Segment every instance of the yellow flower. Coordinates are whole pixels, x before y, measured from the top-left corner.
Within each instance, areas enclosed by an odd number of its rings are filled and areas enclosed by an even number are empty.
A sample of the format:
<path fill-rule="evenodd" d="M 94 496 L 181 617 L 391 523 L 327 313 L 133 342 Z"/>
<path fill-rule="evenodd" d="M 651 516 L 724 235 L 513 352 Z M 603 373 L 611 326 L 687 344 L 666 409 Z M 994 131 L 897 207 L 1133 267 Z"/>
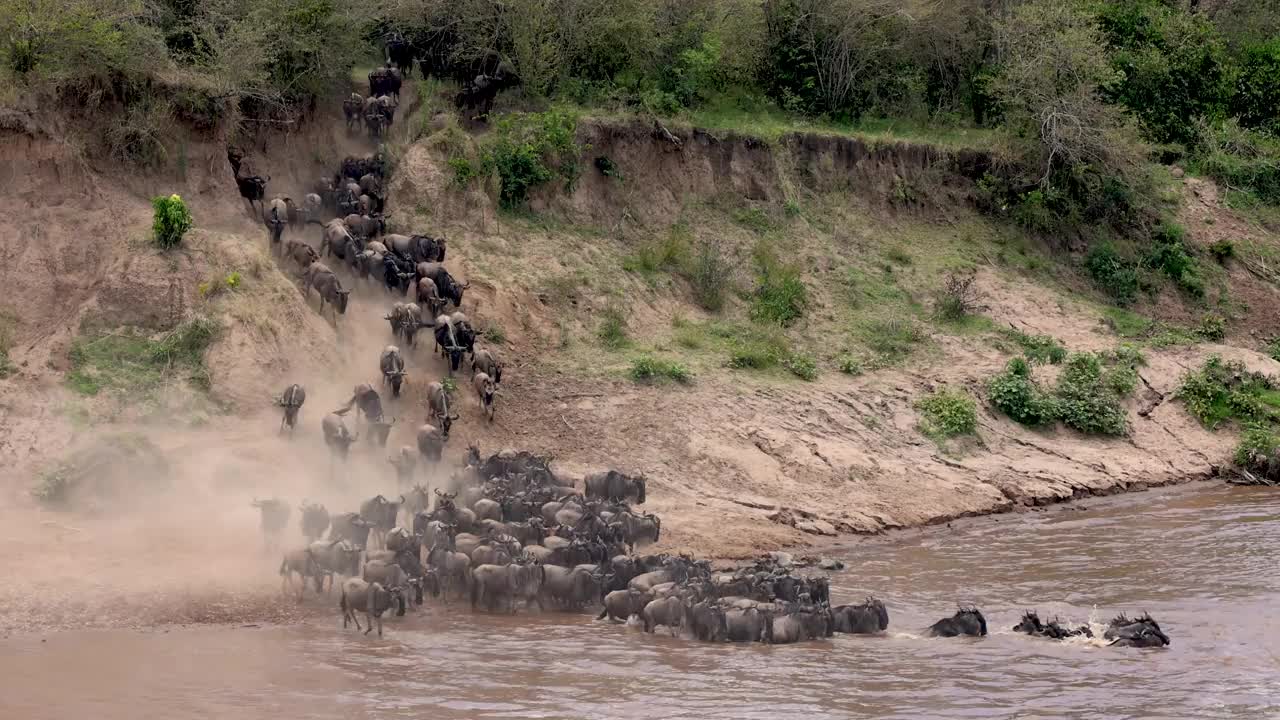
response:
<path fill-rule="evenodd" d="M 177 201 L 181 201 L 181 197 L 177 194 L 173 194 L 170 196 L 170 200 Z"/>

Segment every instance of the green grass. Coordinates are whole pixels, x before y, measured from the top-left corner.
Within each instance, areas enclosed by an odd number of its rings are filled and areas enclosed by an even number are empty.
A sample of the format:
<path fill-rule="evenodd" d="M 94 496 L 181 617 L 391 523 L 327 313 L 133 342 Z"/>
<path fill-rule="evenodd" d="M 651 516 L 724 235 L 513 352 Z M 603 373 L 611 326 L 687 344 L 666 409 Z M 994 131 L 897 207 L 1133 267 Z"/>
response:
<path fill-rule="evenodd" d="M 876 357 L 876 366 L 886 366 L 896 364 L 909 357 L 924 340 L 924 334 L 912 318 L 892 319 L 874 319 L 866 321 L 859 325 L 855 334 L 861 341 Z"/>
<path fill-rule="evenodd" d="M 1111 353 L 1072 353 L 1066 357 L 1063 368 L 1052 391 L 1045 390 L 1034 379 L 1031 365 L 1022 357 L 1012 359 L 1003 371 L 988 382 L 988 397 L 994 407 L 1015 421 L 1028 426 L 1040 426 L 1058 422 L 1086 434 L 1121 436 L 1128 434 L 1127 414 L 1121 401 L 1132 393 L 1138 381 L 1136 367 L 1146 360 L 1132 348 L 1123 348 Z"/>
<path fill-rule="evenodd" d="M 624 257 L 622 264 L 623 269 L 629 272 L 650 276 L 662 271 L 677 271 L 687 266 L 690 256 L 688 230 L 676 225 L 664 236 L 646 241 L 632 254 Z"/>
<path fill-rule="evenodd" d="M 967 393 L 959 389 L 943 388 L 919 399 L 914 406 L 923 414 L 919 427 L 923 434 L 939 442 L 958 435 L 973 434 L 977 427 L 975 402 Z"/>
<path fill-rule="evenodd" d="M 627 331 L 627 323 L 624 311 L 618 305 L 611 305 L 602 312 L 600 321 L 597 330 L 597 337 L 603 346 L 611 350 L 617 350 L 627 347 L 630 343 Z"/>
<path fill-rule="evenodd" d="M 799 352 L 793 352 L 782 359 L 783 366 L 793 374 L 803 380 L 811 382 L 817 379 L 819 373 L 818 372 L 816 361 L 813 356 L 807 353 Z"/>
<path fill-rule="evenodd" d="M 673 361 L 657 358 L 650 355 L 644 355 L 633 360 L 630 369 L 630 377 L 637 382 L 651 382 L 663 380 L 670 380 L 681 383 L 689 383 L 692 379 L 692 374 L 685 365 Z"/>
<path fill-rule="evenodd" d="M 1067 353 L 1066 349 L 1057 339 L 1047 335 L 1029 335 L 1020 331 L 1009 329 L 1003 333 L 1015 342 L 1022 350 L 1025 357 L 1030 361 L 1041 364 L 1060 364 L 1066 357 Z"/>
<path fill-rule="evenodd" d="M 217 335 L 219 327 L 215 321 L 205 318 L 196 318 L 184 323 L 158 339 L 122 332 L 80 339 L 73 344 L 70 354 L 71 368 L 66 377 L 66 382 L 71 389 L 83 395 L 97 395 L 104 391 L 125 396 L 150 397 L 161 384 L 175 378 L 182 378 L 202 389 L 209 389 L 209 376 L 202 356 Z"/>

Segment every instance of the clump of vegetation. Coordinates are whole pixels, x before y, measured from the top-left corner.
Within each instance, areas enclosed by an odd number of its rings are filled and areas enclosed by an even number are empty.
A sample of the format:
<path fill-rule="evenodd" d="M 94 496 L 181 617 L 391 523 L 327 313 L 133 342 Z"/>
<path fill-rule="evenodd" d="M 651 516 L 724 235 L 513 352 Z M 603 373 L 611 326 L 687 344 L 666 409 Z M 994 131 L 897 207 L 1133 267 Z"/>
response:
<path fill-rule="evenodd" d="M 579 150 L 575 140 L 576 118 L 568 113 L 553 110 L 543 113 L 520 113 L 503 116 L 497 123 L 487 147 L 483 150 L 480 174 L 496 173 L 500 181 L 500 204 L 504 209 L 513 210 L 526 207 L 531 189 L 559 177 L 569 187 L 578 177 L 577 159 Z M 459 170 L 455 167 L 455 179 Z"/>
<path fill-rule="evenodd" d="M 1280 361 L 1280 338 L 1272 338 L 1268 343 L 1265 349 L 1266 354 L 1274 360 Z"/>
<path fill-rule="evenodd" d="M 1148 259 L 1148 265 L 1159 270 L 1175 282 L 1178 288 L 1197 298 L 1203 297 L 1205 292 L 1203 281 L 1200 276 L 1196 263 L 1185 243 L 1185 229 L 1178 224 L 1166 222 L 1159 225 L 1153 233 L 1153 242 Z"/>
<path fill-rule="evenodd" d="M 1009 333 L 1022 349 L 1025 357 L 1032 362 L 1042 364 L 1059 364 L 1066 358 L 1067 352 L 1065 347 L 1054 337 L 1047 335 L 1029 335 L 1016 330 Z"/>
<path fill-rule="evenodd" d="M 714 324 L 710 326 L 711 334 L 729 341 L 729 358 L 726 364 L 729 368 L 762 370 L 775 367 L 789 357 L 791 353 L 786 337 L 779 330 L 768 328 L 746 327 L 724 324 Z"/>
<path fill-rule="evenodd" d="M 671 271 L 685 266 L 689 253 L 687 231 L 680 226 L 676 226 L 665 236 L 642 243 L 636 252 L 623 260 L 623 270 L 646 275 L 652 275 L 660 271 Z"/>
<path fill-rule="evenodd" d="M 1032 378 L 1031 366 L 1022 358 L 1013 358 L 1006 366 L 1005 370 L 993 378 L 988 384 L 988 397 L 995 408 L 1015 421 L 1021 424 L 1034 427 L 1046 425 L 1055 421 L 1057 417 L 1057 409 L 1053 398 L 1042 391 Z"/>
<path fill-rule="evenodd" d="M 217 276 L 200 284 L 197 288 L 198 293 L 201 297 L 212 298 L 224 292 L 234 292 L 243 286 L 243 277 L 239 271 L 232 271 L 223 276 Z"/>
<path fill-rule="evenodd" d="M 0 315 L 0 379 L 3 379 L 16 372 L 16 368 L 13 364 L 9 356 L 9 351 L 11 346 L 10 329 L 8 320 L 2 315 Z"/>
<path fill-rule="evenodd" d="M 758 285 L 755 292 L 751 308 L 751 317 L 756 321 L 788 327 L 802 316 L 807 305 L 807 290 L 800 278 L 798 268 L 780 261 L 768 246 L 762 245 L 756 249 L 755 257 Z"/>
<path fill-rule="evenodd" d="M 1235 256 L 1235 246 L 1232 240 L 1226 239 L 1221 239 L 1214 242 L 1208 247 L 1208 251 L 1218 263 L 1223 264 Z"/>
<path fill-rule="evenodd" d="M 971 271 L 966 273 L 949 272 L 938 294 L 935 305 L 935 312 L 940 319 L 947 321 L 958 321 L 973 314 L 978 310 L 979 292 L 976 286 L 976 274 Z"/>
<path fill-rule="evenodd" d="M 863 374 L 863 365 L 859 359 L 851 355 L 843 355 L 837 361 L 838 367 L 841 373 L 853 376 L 857 376 Z"/>
<path fill-rule="evenodd" d="M 704 309 L 713 312 L 718 312 L 723 308 L 725 295 L 730 285 L 732 267 L 725 258 L 718 243 L 710 241 L 702 241 L 691 259 L 688 274 L 696 302 Z"/>
<path fill-rule="evenodd" d="M 1244 424 L 1273 424 L 1280 420 L 1280 395 L 1273 380 L 1264 374 L 1248 371 L 1244 364 L 1237 361 L 1224 361 L 1219 355 L 1210 356 L 1201 369 L 1185 374 L 1175 396 L 1184 402 L 1189 412 L 1208 428 L 1213 429 L 1228 421 L 1235 421 Z"/>
<path fill-rule="evenodd" d="M 630 371 L 631 378 L 638 382 L 650 382 L 656 380 L 667 379 L 682 383 L 691 382 L 692 376 L 687 367 L 679 363 L 654 357 L 649 355 L 645 355 L 633 360 Z"/>
<path fill-rule="evenodd" d="M 792 352 L 783 359 L 783 363 L 784 367 L 797 377 L 810 382 L 816 380 L 818 376 L 818 371 L 815 358 L 810 354 L 799 352 Z"/>
<path fill-rule="evenodd" d="M 1200 322 L 1196 329 L 1196 334 L 1206 340 L 1215 342 L 1223 340 L 1226 334 L 1226 321 L 1222 316 L 1212 313 L 1208 313 L 1202 317 Z"/>
<path fill-rule="evenodd" d="M 451 183 L 458 188 L 464 188 L 470 185 L 472 181 L 481 176 L 482 172 L 471 160 L 466 157 L 460 156 L 449 158 L 448 163 L 454 174 Z"/>
<path fill-rule="evenodd" d="M 1237 466 L 1249 472 L 1262 477 L 1272 484 L 1280 482 L 1280 437 L 1273 428 L 1263 425 L 1254 425 L 1246 428 L 1235 450 L 1233 458 Z"/>
<path fill-rule="evenodd" d="M 128 396 L 150 396 L 165 380 L 180 377 L 203 389 L 208 389 L 209 377 L 204 364 L 204 353 L 216 338 L 220 328 L 215 320 L 197 316 L 156 339 L 137 334 L 115 333 L 77 341 L 70 351 L 71 369 L 66 378 L 71 389 L 85 395 L 96 395 L 105 390 Z"/>
<path fill-rule="evenodd" d="M 458 388 L 457 382 L 453 376 L 450 375 L 443 378 L 441 381 L 442 388 L 446 394 L 452 397 L 456 392 Z"/>
<path fill-rule="evenodd" d="M 876 355 L 875 364 L 882 366 L 892 365 L 906 358 L 924 338 L 923 334 L 917 324 L 910 319 L 874 319 L 861 325 L 860 332 L 868 348 Z"/>
<path fill-rule="evenodd" d="M 1085 261 L 1086 270 L 1097 286 L 1121 305 L 1131 304 L 1136 298 L 1139 288 L 1137 264 L 1123 257 L 1111 243 L 1105 242 L 1096 245 L 1090 249 Z"/>
<path fill-rule="evenodd" d="M 613 350 L 622 349 L 629 344 L 626 316 L 622 308 L 616 305 L 610 305 L 603 311 L 597 331 L 597 337 L 604 346 Z"/>
<path fill-rule="evenodd" d="M 507 337 L 502 326 L 496 322 L 491 321 L 483 331 L 483 335 L 487 340 L 495 345 L 502 345 L 506 343 Z"/>
<path fill-rule="evenodd" d="M 943 388 L 921 398 L 914 404 L 923 415 L 919 428 L 926 436 L 937 439 L 942 439 L 975 433 L 977 425 L 975 401 L 963 390 L 948 388 Z"/>
<path fill-rule="evenodd" d="M 183 238 L 193 225 L 193 219 L 184 201 L 176 193 L 166 197 L 155 197 L 152 202 L 154 211 L 153 230 L 153 240 L 161 247 L 166 249 L 174 247 L 180 244 Z"/>

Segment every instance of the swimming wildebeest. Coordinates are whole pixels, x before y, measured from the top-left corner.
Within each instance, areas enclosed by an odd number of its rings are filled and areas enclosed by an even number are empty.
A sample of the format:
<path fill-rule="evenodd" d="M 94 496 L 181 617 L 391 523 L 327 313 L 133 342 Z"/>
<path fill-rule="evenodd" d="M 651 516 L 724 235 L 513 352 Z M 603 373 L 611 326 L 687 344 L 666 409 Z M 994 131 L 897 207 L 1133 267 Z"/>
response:
<path fill-rule="evenodd" d="M 281 433 L 287 426 L 292 433 L 296 425 L 298 414 L 306 399 L 305 389 L 300 384 L 291 384 L 276 400 L 276 404 L 283 408 L 283 415 L 280 428 Z"/>
<path fill-rule="evenodd" d="M 365 635 L 372 631 L 375 619 L 377 624 L 378 636 L 382 638 L 382 616 L 401 595 L 399 588 L 386 589 L 378 583 L 367 583 L 362 578 L 351 577 L 343 584 L 340 605 L 343 615 L 344 630 L 351 621 L 360 629 L 356 614 L 357 610 L 363 610 L 366 616 Z"/>
<path fill-rule="evenodd" d="M 832 608 L 832 612 L 835 632 L 858 634 L 872 634 L 886 630 L 889 623 L 889 618 L 886 607 L 882 601 L 869 597 L 862 603 L 858 605 L 842 605 Z"/>
<path fill-rule="evenodd" d="M 384 386 L 389 384 L 392 389 L 393 397 L 399 397 L 402 383 L 405 377 L 405 363 L 398 347 L 389 344 L 381 353 L 379 363 L 383 378 Z"/>
<path fill-rule="evenodd" d="M 1025 611 L 1019 623 L 1011 629 L 1017 632 L 1021 632 L 1029 635 L 1046 637 L 1058 640 L 1080 635 L 1092 637 L 1092 631 L 1086 626 L 1073 629 L 1062 626 L 1056 618 L 1048 623 L 1042 623 L 1036 612 L 1032 611 Z"/>
<path fill-rule="evenodd" d="M 432 382 L 427 385 L 426 391 L 428 410 L 428 419 L 440 427 L 443 439 L 447 441 L 453 420 L 458 419 L 459 415 L 450 413 L 449 398 L 442 384 L 438 382 Z"/>
<path fill-rule="evenodd" d="M 1125 647 L 1162 647 L 1170 645 L 1169 637 L 1163 633 L 1155 620 L 1151 618 L 1149 614 L 1144 613 L 1141 617 L 1131 619 L 1122 614 L 1112 620 L 1104 634 L 1104 638 L 1112 641 L 1109 645 Z"/>
<path fill-rule="evenodd" d="M 978 636 L 987 636 L 987 626 L 984 616 L 977 608 L 966 608 L 962 607 L 951 617 L 940 620 L 928 628 L 928 634 L 935 637 Z"/>
<path fill-rule="evenodd" d="M 320 298 L 320 312 L 322 316 L 325 303 L 333 305 L 335 322 L 337 314 L 345 314 L 351 290 L 342 288 L 341 284 L 332 271 L 322 263 L 314 261 L 304 274 L 304 297 L 309 295 L 310 289 L 315 288 Z"/>

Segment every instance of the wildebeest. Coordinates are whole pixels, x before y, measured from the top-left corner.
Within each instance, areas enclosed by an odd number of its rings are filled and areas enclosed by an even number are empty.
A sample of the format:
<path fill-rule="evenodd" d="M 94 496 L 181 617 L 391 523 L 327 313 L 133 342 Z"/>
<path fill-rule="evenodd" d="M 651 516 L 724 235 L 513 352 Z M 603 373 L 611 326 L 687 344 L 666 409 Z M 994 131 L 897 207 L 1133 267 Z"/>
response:
<path fill-rule="evenodd" d="M 303 205 L 299 213 L 300 219 L 303 224 L 313 224 L 322 225 L 322 214 L 324 206 L 324 201 L 320 194 L 314 193 L 308 193 L 304 196 Z"/>
<path fill-rule="evenodd" d="M 429 566 L 435 569 L 440 580 L 441 588 L 441 593 L 447 604 L 449 597 L 449 590 L 456 586 L 461 593 L 473 584 L 473 579 L 470 559 L 466 554 L 457 551 L 446 545 L 438 542 L 429 550 L 427 562 Z"/>
<path fill-rule="evenodd" d="M 458 492 L 442 492 L 438 489 L 434 489 L 437 500 L 436 508 L 432 513 L 433 518 L 454 526 L 463 533 L 468 533 L 474 529 L 476 524 L 476 517 L 474 512 L 468 508 L 458 506 L 455 501 Z M 462 551 L 469 553 L 469 548 Z"/>
<path fill-rule="evenodd" d="M 472 570 L 471 597 L 471 605 L 473 609 L 483 601 L 490 611 L 496 610 L 499 601 L 505 601 L 511 613 L 515 614 L 519 601 L 523 600 L 527 608 L 530 602 L 537 603 L 540 611 L 543 607 L 540 592 L 545 580 L 545 568 L 540 563 L 524 561 L 522 557 L 507 565 L 480 565 Z"/>
<path fill-rule="evenodd" d="M 643 476 L 631 477 L 615 470 L 587 474 L 584 479 L 585 493 L 588 498 L 607 500 L 611 502 L 620 502 L 633 501 L 637 504 L 644 504 L 646 496 L 646 480 Z"/>
<path fill-rule="evenodd" d="M 399 31 L 391 31 L 384 37 L 386 57 L 388 64 L 396 68 L 403 74 L 409 72 L 412 68 L 416 50 L 413 44 L 404 38 Z"/>
<path fill-rule="evenodd" d="M 404 487 L 413 483 L 417 462 L 417 457 L 413 448 L 409 446 L 402 446 L 399 450 L 389 461 L 394 467 L 396 471 L 398 487 Z M 415 511 L 406 508 L 406 512 L 412 517 Z"/>
<path fill-rule="evenodd" d="M 426 486 L 419 484 L 414 484 L 405 494 L 405 500 L 403 504 L 404 510 L 408 516 L 415 518 L 421 512 L 429 510 L 430 504 L 430 496 Z M 420 534 L 423 532 L 415 525 L 413 529 L 415 534 Z"/>
<path fill-rule="evenodd" d="M 265 178 L 256 175 L 248 176 L 242 176 L 237 173 L 235 177 L 239 192 L 246 201 L 252 215 L 264 210 L 265 187 L 270 180 L 269 176 Z"/>
<path fill-rule="evenodd" d="M 264 221 L 270 233 L 270 243 L 272 254 L 278 253 L 285 225 L 289 222 L 289 208 L 284 199 L 276 196 L 264 210 Z"/>
<path fill-rule="evenodd" d="M 544 583 L 541 590 L 544 603 L 568 610 L 576 610 L 588 605 L 593 605 L 601 599 L 601 578 L 586 567 L 564 567 L 557 565 L 544 565 Z"/>
<path fill-rule="evenodd" d="M 284 242 L 284 256 L 288 258 L 305 270 L 313 263 L 319 260 L 319 255 L 315 249 L 308 243 L 304 241 L 290 239 Z"/>
<path fill-rule="evenodd" d="M 264 544 L 268 547 L 273 546 L 278 540 L 279 534 L 285 529 L 292 509 L 283 501 L 273 497 L 265 500 L 253 499 L 252 506 L 260 510 L 260 526 L 264 536 Z"/>
<path fill-rule="evenodd" d="M 382 95 L 388 95 L 398 98 L 403 78 L 398 73 L 392 69 L 389 62 L 382 67 L 376 68 L 368 74 L 368 82 L 371 96 Z"/>
<path fill-rule="evenodd" d="M 441 263 L 436 262 L 418 263 L 417 271 L 420 277 L 430 277 L 436 284 L 440 297 L 453 303 L 456 307 L 460 307 L 464 291 L 469 288 L 469 283 L 459 284 L 445 268 Z"/>
<path fill-rule="evenodd" d="M 351 213 L 342 218 L 342 223 L 353 237 L 364 242 L 384 235 L 386 224 L 386 216 L 377 211 L 366 214 Z M 387 252 L 384 247 L 383 252 Z"/>
<path fill-rule="evenodd" d="M 287 426 L 292 433 L 296 425 L 298 414 L 306 399 L 305 389 L 300 384 L 291 384 L 276 400 L 276 404 L 283 408 L 283 414 L 280 427 L 281 433 Z"/>
<path fill-rule="evenodd" d="M 685 605 L 685 612 L 684 625 L 695 639 L 706 642 L 722 642 L 728 640 L 728 630 L 725 609 L 709 600 Z"/>
<path fill-rule="evenodd" d="M 385 537 L 387 532 L 396 527 L 400 506 L 403 501 L 403 495 L 398 501 L 392 502 L 380 494 L 363 502 L 360 508 L 360 517 L 371 523 L 372 534 L 378 545 L 385 547 Z"/>
<path fill-rule="evenodd" d="M 987 626 L 984 616 L 977 608 L 966 608 L 962 607 L 951 617 L 940 620 L 928 628 L 928 634 L 937 637 L 954 637 L 963 635 L 972 636 L 987 636 Z"/>
<path fill-rule="evenodd" d="M 1149 614 L 1145 613 L 1141 616 L 1131 619 L 1122 614 L 1112 620 L 1104 634 L 1104 638 L 1112 641 L 1109 645 L 1125 647 L 1162 647 L 1170 645 L 1170 639 L 1162 631 L 1154 619 Z"/>
<path fill-rule="evenodd" d="M 820 606 L 809 607 L 794 607 L 767 619 L 766 640 L 773 644 L 786 644 L 827 637 L 831 635 L 830 609 Z"/>
<path fill-rule="evenodd" d="M 361 517 L 359 513 L 347 512 L 332 517 L 329 539 L 334 540 L 346 539 L 353 543 L 360 549 L 367 547 L 369 533 L 373 523 Z"/>
<path fill-rule="evenodd" d="M 405 377 L 405 363 L 398 347 L 389 345 L 384 348 L 380 356 L 379 364 L 383 379 L 383 385 L 391 385 L 393 397 L 399 397 L 402 383 Z"/>
<path fill-rule="evenodd" d="M 656 626 L 661 625 L 667 627 L 673 636 L 677 635 L 684 619 L 684 608 L 681 598 L 674 596 L 651 600 L 642 610 L 641 615 L 645 632 L 654 632 Z"/>
<path fill-rule="evenodd" d="M 597 620 L 608 618 L 613 621 L 625 622 L 633 616 L 639 615 L 647 604 L 653 599 L 650 593 L 632 589 L 624 589 L 611 591 L 604 598 L 604 608 L 598 616 Z"/>
<path fill-rule="evenodd" d="M 361 115 L 364 105 L 364 100 L 358 93 L 352 92 L 343 102 L 343 110 L 348 131 L 359 128 L 361 120 Z"/>
<path fill-rule="evenodd" d="M 768 617 L 756 607 L 747 607 L 745 608 L 734 608 L 725 611 L 725 620 L 727 639 L 731 642 L 765 642 L 768 638 Z"/>
<path fill-rule="evenodd" d="M 461 111 L 465 113 L 464 118 L 470 120 L 487 118 L 497 94 L 502 90 L 520 83 L 518 77 L 500 68 L 495 75 L 479 74 L 455 95 L 455 106 Z"/>
<path fill-rule="evenodd" d="M 417 282 L 416 291 L 416 299 L 418 304 L 425 307 L 431 317 L 437 317 L 442 313 L 445 305 L 444 299 L 440 297 L 434 281 L 428 277 L 420 277 Z"/>
<path fill-rule="evenodd" d="M 452 423 L 460 415 L 450 413 L 449 400 L 448 395 L 441 383 L 437 382 L 432 382 L 427 385 L 426 391 L 428 410 L 428 419 L 437 424 L 441 428 L 443 440 L 447 440 Z"/>
<path fill-rule="evenodd" d="M 396 616 L 403 616 L 406 611 L 406 595 L 410 588 L 411 584 L 409 576 L 398 563 L 381 560 L 371 560 L 366 562 L 362 570 L 362 579 L 367 582 L 374 583 L 390 590 L 399 590 L 396 596 L 397 606 Z"/>
<path fill-rule="evenodd" d="M 351 262 L 354 255 L 362 250 L 361 241 L 355 236 L 342 218 L 334 218 L 325 225 L 323 231 L 320 255 L 326 257 L 332 255 L 344 261 Z"/>
<path fill-rule="evenodd" d="M 417 446 L 420 453 L 428 462 L 437 463 L 441 460 L 444 442 L 444 437 L 438 428 L 429 424 L 425 424 L 419 427 L 416 436 Z"/>
<path fill-rule="evenodd" d="M 487 416 L 489 423 L 493 421 L 495 409 L 495 403 L 497 391 L 496 385 L 490 376 L 485 373 L 481 372 L 473 376 L 472 382 L 483 412 Z"/>
<path fill-rule="evenodd" d="M 417 331 L 424 327 L 431 327 L 430 323 L 425 322 L 422 318 L 421 308 L 415 303 L 395 303 L 389 314 L 383 317 L 390 325 L 394 336 L 402 340 L 410 347 L 415 347 Z"/>
<path fill-rule="evenodd" d="M 331 539 L 312 542 L 308 547 L 308 551 L 319 566 L 331 578 L 329 587 L 332 588 L 332 575 L 351 577 L 358 575 L 358 570 L 361 548 L 349 539 Z"/>
<path fill-rule="evenodd" d="M 434 323 L 434 333 L 436 346 L 441 355 L 448 358 L 450 375 L 459 369 L 466 350 L 457 328 L 450 316 L 441 314 L 437 317 Z"/>
<path fill-rule="evenodd" d="M 1076 636 L 1082 636 L 1092 637 L 1092 632 L 1087 625 L 1074 629 L 1063 627 L 1056 618 L 1048 623 L 1042 623 L 1036 612 L 1032 611 L 1025 611 L 1018 624 L 1012 628 L 1015 632 L 1021 632 L 1029 635 L 1045 637 L 1058 640 Z"/>
<path fill-rule="evenodd" d="M 658 542 L 661 530 L 661 521 L 657 516 L 649 513 L 638 514 L 629 511 L 621 513 L 614 517 L 610 525 L 620 528 L 623 541 L 627 544 L 629 551 L 633 552 L 637 546 L 642 547 L 648 544 Z"/>
<path fill-rule="evenodd" d="M 358 434 L 353 435 L 346 427 L 340 416 L 332 413 L 325 416 L 322 421 L 322 428 L 326 445 L 330 448 L 331 452 L 344 459 L 346 458 L 350 445 L 358 439 Z"/>
<path fill-rule="evenodd" d="M 858 634 L 872 634 L 886 630 L 889 623 L 889 619 L 886 607 L 882 601 L 869 597 L 862 603 L 858 605 L 842 605 L 832 608 L 832 612 L 835 632 Z"/>
<path fill-rule="evenodd" d="M 320 538 L 330 526 L 330 516 L 324 504 L 310 504 L 304 501 L 300 508 L 301 515 L 300 522 L 302 533 L 309 541 L 314 541 Z"/>
<path fill-rule="evenodd" d="M 503 366 L 496 352 L 486 349 L 475 350 L 472 356 L 472 371 L 473 377 L 477 372 L 481 372 L 489 376 L 495 384 L 500 384 Z"/>
<path fill-rule="evenodd" d="M 323 590 L 323 584 L 326 571 L 322 568 L 312 555 L 309 548 L 299 548 L 285 553 L 279 570 L 281 578 L 281 593 L 286 592 L 286 585 L 291 588 L 293 584 L 293 574 L 300 575 L 301 584 L 298 589 L 297 600 L 302 601 L 307 580 L 312 578 L 317 594 Z"/>
<path fill-rule="evenodd" d="M 384 415 L 379 393 L 366 383 L 361 383 L 353 388 L 353 393 L 350 399 L 341 407 L 334 411 L 335 415 L 343 416 L 354 407 L 358 410 L 358 415 L 362 415 L 366 421 L 371 423 L 382 422 Z"/>
<path fill-rule="evenodd" d="M 363 579 L 352 577 L 343 584 L 340 608 L 343 613 L 344 630 L 351 621 L 360 629 L 356 614 L 357 610 L 363 610 L 366 616 L 365 635 L 372 631 L 375 619 L 377 624 L 378 636 L 382 638 L 382 615 L 391 608 L 392 604 L 400 595 L 399 589 L 387 589 L 378 583 L 367 583 Z"/>
<path fill-rule="evenodd" d="M 347 307 L 350 290 L 342 288 L 341 284 L 332 271 L 322 263 L 314 262 L 308 268 L 303 277 L 304 284 L 304 297 L 309 295 L 310 289 L 315 288 L 320 298 L 320 312 L 322 316 L 326 302 L 333 306 L 335 321 L 338 314 L 345 314 Z"/>

